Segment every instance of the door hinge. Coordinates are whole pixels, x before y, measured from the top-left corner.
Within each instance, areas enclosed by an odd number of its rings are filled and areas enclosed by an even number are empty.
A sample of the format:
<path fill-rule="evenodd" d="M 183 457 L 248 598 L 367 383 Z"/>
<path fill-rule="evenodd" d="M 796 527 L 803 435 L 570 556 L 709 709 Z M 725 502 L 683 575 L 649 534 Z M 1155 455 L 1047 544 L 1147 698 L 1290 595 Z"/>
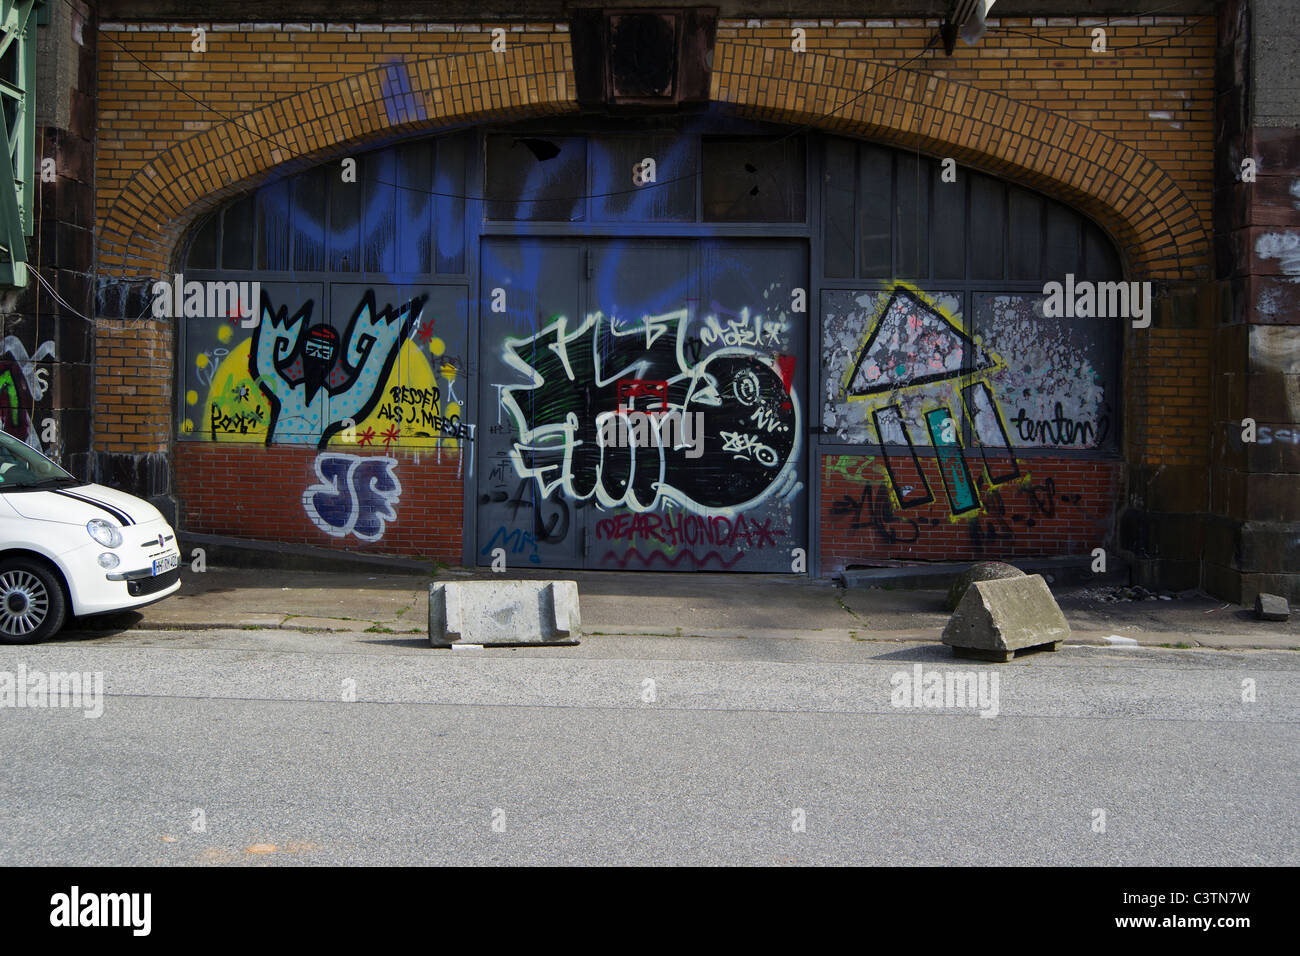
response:
<path fill-rule="evenodd" d="M 593 254 L 592 250 L 588 249 L 584 251 L 584 262 L 585 278 L 589 280 L 593 278 Z"/>

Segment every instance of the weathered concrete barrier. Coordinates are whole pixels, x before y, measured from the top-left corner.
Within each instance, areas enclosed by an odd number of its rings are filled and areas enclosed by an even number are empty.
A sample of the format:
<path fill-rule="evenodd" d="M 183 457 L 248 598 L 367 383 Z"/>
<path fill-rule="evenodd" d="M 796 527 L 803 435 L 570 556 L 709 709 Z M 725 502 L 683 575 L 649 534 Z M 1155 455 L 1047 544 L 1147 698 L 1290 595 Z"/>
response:
<path fill-rule="evenodd" d="M 1012 565 L 1001 562 L 980 562 L 967 569 L 955 578 L 948 591 L 945 607 L 950 612 L 955 610 L 968 589 L 974 582 L 981 581 L 1023 577 L 1025 573 Z"/>
<path fill-rule="evenodd" d="M 429 586 L 429 639 L 432 647 L 448 647 L 458 645 L 577 644 L 581 630 L 577 583 L 573 581 L 516 581 L 437 582 Z"/>
<path fill-rule="evenodd" d="M 1004 662 L 1010 660 L 1018 650 L 1041 646 L 1055 652 L 1059 643 L 1070 636 L 1070 628 L 1041 574 L 974 582 L 961 599 L 942 635 L 942 642 L 952 647 L 957 656 Z"/>
<path fill-rule="evenodd" d="M 1269 621 L 1285 621 L 1289 620 L 1290 608 L 1286 598 L 1278 595 L 1261 592 L 1256 596 L 1255 612 L 1258 619 Z"/>

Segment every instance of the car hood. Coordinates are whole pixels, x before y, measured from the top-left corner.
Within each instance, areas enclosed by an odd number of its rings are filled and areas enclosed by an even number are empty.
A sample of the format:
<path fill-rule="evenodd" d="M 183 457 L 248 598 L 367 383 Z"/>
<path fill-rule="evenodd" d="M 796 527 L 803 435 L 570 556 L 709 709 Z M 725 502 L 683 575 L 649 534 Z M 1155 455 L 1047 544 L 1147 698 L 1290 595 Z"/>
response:
<path fill-rule="evenodd" d="M 25 518 L 80 525 L 84 525 L 93 518 L 102 518 L 122 527 L 150 523 L 161 519 L 162 515 L 155 507 L 134 496 L 95 483 L 36 491 L 14 491 L 6 493 L 3 497 L 16 513 Z"/>

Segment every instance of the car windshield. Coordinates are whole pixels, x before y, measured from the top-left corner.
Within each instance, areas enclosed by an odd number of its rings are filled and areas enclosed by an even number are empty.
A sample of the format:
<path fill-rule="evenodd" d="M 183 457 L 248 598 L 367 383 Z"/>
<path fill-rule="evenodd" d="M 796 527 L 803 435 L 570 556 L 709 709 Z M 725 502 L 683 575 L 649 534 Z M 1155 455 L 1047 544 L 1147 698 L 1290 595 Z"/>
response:
<path fill-rule="evenodd" d="M 24 488 L 45 487 L 80 482 L 57 464 L 27 444 L 8 434 L 0 432 L 0 492 Z"/>

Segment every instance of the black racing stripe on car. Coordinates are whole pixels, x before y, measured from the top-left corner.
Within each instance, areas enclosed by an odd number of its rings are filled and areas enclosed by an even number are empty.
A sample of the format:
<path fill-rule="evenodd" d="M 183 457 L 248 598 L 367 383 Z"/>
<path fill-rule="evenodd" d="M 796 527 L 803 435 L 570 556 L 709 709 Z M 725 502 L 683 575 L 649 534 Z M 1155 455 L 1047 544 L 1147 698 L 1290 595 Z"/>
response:
<path fill-rule="evenodd" d="M 77 497 L 86 502 L 103 508 L 120 517 L 118 518 L 124 526 L 134 525 L 136 523 L 132 517 L 125 511 L 119 507 L 97 498 L 93 498 L 83 493 L 75 492 L 68 492 L 75 497 Z"/>
<path fill-rule="evenodd" d="M 64 490 L 56 490 L 52 489 L 52 493 L 85 503 L 100 508 L 114 517 L 125 527 L 135 523 L 126 513 L 100 501 Z"/>

